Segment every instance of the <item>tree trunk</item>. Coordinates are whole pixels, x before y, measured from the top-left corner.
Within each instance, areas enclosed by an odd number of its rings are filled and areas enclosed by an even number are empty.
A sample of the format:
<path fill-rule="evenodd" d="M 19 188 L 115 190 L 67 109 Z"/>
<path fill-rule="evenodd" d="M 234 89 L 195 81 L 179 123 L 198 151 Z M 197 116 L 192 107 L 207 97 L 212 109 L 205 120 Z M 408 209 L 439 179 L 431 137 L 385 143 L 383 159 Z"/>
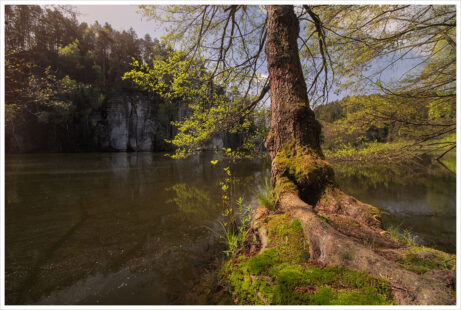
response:
<path fill-rule="evenodd" d="M 297 40 L 299 32 L 299 22 L 294 13 L 292 6 L 269 6 L 268 11 L 267 36 L 265 51 L 270 79 L 271 103 L 271 114 L 270 133 L 266 145 L 273 160 L 280 149 L 288 142 L 294 140 L 296 145 L 306 146 L 316 153 L 321 154 L 320 145 L 320 124 L 314 119 L 314 114 L 309 105 L 306 86 L 302 70 L 298 52 Z"/>
<path fill-rule="evenodd" d="M 309 106 L 306 87 L 298 52 L 297 40 L 299 32 L 299 23 L 292 6 L 268 6 L 267 37 L 265 50 L 270 80 L 271 112 L 271 123 L 266 145 L 272 160 L 271 171 L 271 181 L 275 191 L 279 198 L 278 207 L 279 211 L 289 212 L 299 220 L 302 226 L 305 238 L 309 244 L 310 258 L 324 265 L 340 265 L 354 270 L 365 271 L 377 277 L 387 279 L 393 288 L 395 304 L 450 304 L 455 302 L 452 295 L 452 289 L 445 279 L 437 279 L 434 274 L 420 275 L 402 268 L 390 257 L 389 253 L 404 253 L 408 246 L 390 239 L 382 229 L 378 210 L 372 206 L 362 203 L 340 191 L 335 184 L 333 170 L 324 159 L 320 145 L 320 134 L 321 128 Z M 257 232 L 260 236 L 259 240 L 264 240 L 264 232 Z M 455 275 L 451 271 L 450 278 Z"/>
<path fill-rule="evenodd" d="M 265 50 L 270 80 L 271 114 L 271 121 L 266 146 L 272 159 L 271 180 L 279 191 L 290 188 L 299 190 L 302 198 L 313 205 L 319 198 L 319 194 L 325 187 L 327 183 L 332 181 L 332 172 L 322 160 L 323 156 L 320 146 L 320 135 L 321 127 L 309 106 L 306 86 L 299 57 L 297 42 L 299 31 L 299 22 L 294 13 L 293 6 L 268 6 L 267 37 Z M 293 173 L 295 169 L 287 161 L 294 161 L 300 160 L 312 162 L 312 167 L 316 167 L 315 171 L 310 171 L 305 175 Z M 311 173 L 312 177 L 308 181 L 307 174 Z"/>

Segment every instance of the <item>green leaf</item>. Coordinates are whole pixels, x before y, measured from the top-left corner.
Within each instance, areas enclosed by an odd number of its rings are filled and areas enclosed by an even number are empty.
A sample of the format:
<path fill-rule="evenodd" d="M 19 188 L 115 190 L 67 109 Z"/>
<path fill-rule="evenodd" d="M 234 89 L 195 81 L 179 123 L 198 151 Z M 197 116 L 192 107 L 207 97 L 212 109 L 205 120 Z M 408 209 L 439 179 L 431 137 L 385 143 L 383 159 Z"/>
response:
<path fill-rule="evenodd" d="M 218 160 L 214 160 L 210 161 L 211 164 L 216 165 L 218 162 Z"/>

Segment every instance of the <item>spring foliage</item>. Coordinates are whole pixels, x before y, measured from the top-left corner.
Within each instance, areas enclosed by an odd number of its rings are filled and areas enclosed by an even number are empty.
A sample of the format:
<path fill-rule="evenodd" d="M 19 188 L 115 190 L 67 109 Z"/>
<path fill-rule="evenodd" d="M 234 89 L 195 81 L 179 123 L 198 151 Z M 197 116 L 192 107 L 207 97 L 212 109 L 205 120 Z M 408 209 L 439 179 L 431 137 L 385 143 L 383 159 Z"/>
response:
<path fill-rule="evenodd" d="M 204 67 L 204 62 L 202 58 L 192 59 L 188 57 L 183 53 L 178 51 L 170 51 L 165 59 L 157 58 L 151 62 L 143 64 L 137 61 L 132 62 L 132 70 L 124 74 L 123 79 L 129 80 L 142 89 L 161 96 L 171 104 L 179 102 L 186 102 L 188 107 L 187 116 L 183 119 L 171 123 L 178 128 L 178 134 L 168 142 L 177 147 L 173 157 L 182 157 L 200 152 L 214 135 L 223 131 L 240 135 L 244 140 L 238 151 L 242 156 L 254 148 L 254 142 L 262 140 L 261 136 L 265 133 L 264 127 L 257 128 L 253 127 L 255 114 L 243 113 L 241 108 L 244 100 L 240 95 L 237 87 L 226 88 L 220 85 L 215 85 L 212 81 L 210 74 Z"/>

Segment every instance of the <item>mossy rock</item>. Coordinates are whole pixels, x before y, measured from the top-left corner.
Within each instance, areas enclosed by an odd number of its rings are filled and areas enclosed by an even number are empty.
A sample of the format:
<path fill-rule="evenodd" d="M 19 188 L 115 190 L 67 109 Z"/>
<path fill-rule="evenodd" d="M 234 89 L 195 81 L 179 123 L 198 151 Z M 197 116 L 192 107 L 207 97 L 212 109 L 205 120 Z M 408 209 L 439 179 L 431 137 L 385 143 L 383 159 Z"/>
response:
<path fill-rule="evenodd" d="M 229 260 L 224 263 L 220 271 L 220 277 L 222 284 L 228 288 L 237 304 L 296 304 L 319 305 L 369 305 L 392 304 L 391 289 L 385 280 L 376 278 L 365 272 L 357 272 L 342 267 L 334 266 L 322 267 L 310 263 L 308 253 L 309 246 L 305 242 L 301 225 L 297 219 L 293 220 L 289 214 L 279 214 L 268 217 L 264 224 L 268 235 L 268 248 L 257 255 L 250 257 L 243 255 Z"/>

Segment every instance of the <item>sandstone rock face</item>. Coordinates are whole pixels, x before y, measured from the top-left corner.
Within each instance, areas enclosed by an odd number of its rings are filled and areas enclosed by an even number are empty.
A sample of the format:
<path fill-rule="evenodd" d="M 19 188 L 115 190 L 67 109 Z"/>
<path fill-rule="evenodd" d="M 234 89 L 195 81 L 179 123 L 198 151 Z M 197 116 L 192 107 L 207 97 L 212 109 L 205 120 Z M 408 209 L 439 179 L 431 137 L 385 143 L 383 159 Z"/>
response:
<path fill-rule="evenodd" d="M 154 128 L 156 128 L 153 116 L 153 112 L 152 103 L 146 100 L 138 99 L 134 99 L 129 106 L 131 111 L 129 119 L 130 124 L 128 132 L 130 133 L 129 140 L 129 148 L 133 150 L 145 151 L 149 151 L 153 149 L 154 143 L 153 139 L 155 133 Z"/>
<path fill-rule="evenodd" d="M 32 117 L 9 131 L 7 135 L 6 152 L 11 153 L 48 152 L 65 152 L 112 151 L 116 152 L 161 151 L 171 151 L 174 147 L 164 139 L 172 139 L 178 131 L 170 122 L 180 120 L 188 116 L 190 112 L 185 103 L 165 103 L 158 97 L 139 94 L 120 94 L 110 97 L 98 108 L 91 111 L 86 115 L 80 115 L 64 127 L 57 127 L 50 123 L 42 123 Z M 205 149 L 210 150 L 219 150 L 226 146 L 234 148 L 241 143 L 238 135 L 221 132 L 211 139 Z"/>
<path fill-rule="evenodd" d="M 164 139 L 170 139 L 175 136 L 176 130 L 169 121 L 182 119 L 187 116 L 187 110 L 184 104 L 177 103 L 169 107 L 169 113 L 164 111 L 160 113 L 160 100 L 151 97 L 133 96 L 119 96 L 109 99 L 104 107 L 102 115 L 102 121 L 96 135 L 98 148 L 103 150 L 120 151 L 167 151 L 169 146 L 165 144 Z M 224 147 L 236 147 L 240 142 L 238 135 L 221 132 L 210 140 L 206 148 L 208 150 L 215 150 Z M 165 116 L 168 120 L 164 120 Z"/>
<path fill-rule="evenodd" d="M 95 134 L 97 148 L 102 150 L 123 151 L 155 151 L 155 140 L 159 130 L 165 130 L 156 124 L 156 101 L 152 98 L 136 96 L 135 97 L 123 96 L 118 96 L 108 100 L 103 109 L 102 113 L 102 117 Z"/>

